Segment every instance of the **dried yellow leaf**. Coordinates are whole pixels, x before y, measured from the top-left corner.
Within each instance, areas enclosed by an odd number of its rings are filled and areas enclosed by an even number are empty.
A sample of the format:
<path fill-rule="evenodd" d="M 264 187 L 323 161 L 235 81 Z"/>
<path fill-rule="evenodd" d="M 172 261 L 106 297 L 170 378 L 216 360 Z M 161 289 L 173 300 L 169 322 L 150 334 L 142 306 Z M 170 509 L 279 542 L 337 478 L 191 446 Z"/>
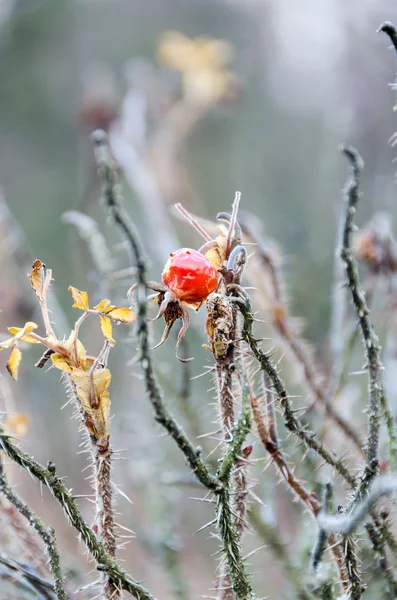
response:
<path fill-rule="evenodd" d="M 115 321 L 118 321 L 126 323 L 130 323 L 136 320 L 137 316 L 135 312 L 131 309 L 123 307 L 114 307 L 110 310 L 108 309 L 106 313 L 108 317 L 109 317 Z"/>
<path fill-rule="evenodd" d="M 11 351 L 9 359 L 7 363 L 6 367 L 11 376 L 17 381 L 18 370 L 22 357 L 21 351 L 17 348 L 16 344 L 14 344 Z"/>
<path fill-rule="evenodd" d="M 115 341 L 112 336 L 112 325 L 111 321 L 107 316 L 101 315 L 100 316 L 101 324 L 101 328 L 102 332 L 106 339 L 107 339 L 113 344 L 115 344 Z"/>
<path fill-rule="evenodd" d="M 94 383 L 97 394 L 100 399 L 103 411 L 104 411 L 110 407 L 107 404 L 109 397 L 108 389 L 111 381 L 111 374 L 109 369 L 99 369 L 94 372 Z"/>
<path fill-rule="evenodd" d="M 31 283 L 32 288 L 35 294 L 39 298 L 40 302 L 44 300 L 43 294 L 44 290 L 45 272 L 46 267 L 40 260 L 36 260 L 32 266 L 32 270 L 28 276 L 29 276 Z"/>
<path fill-rule="evenodd" d="M 88 296 L 87 292 L 78 290 L 78 289 L 71 286 L 69 286 L 68 289 L 72 294 L 73 299 L 74 301 L 73 308 L 77 308 L 84 311 L 89 311 Z"/>
<path fill-rule="evenodd" d="M 27 322 L 23 328 L 13 327 L 9 327 L 8 330 L 14 337 L 16 339 L 26 342 L 30 344 L 34 344 L 41 343 L 40 340 L 35 339 L 33 336 L 29 335 L 33 330 L 37 329 L 37 325 L 33 322 Z"/>
<path fill-rule="evenodd" d="M 4 427 L 6 431 L 14 434 L 19 437 L 26 435 L 28 430 L 28 426 L 30 419 L 26 414 L 17 414 L 9 417 L 4 421 Z"/>
<path fill-rule="evenodd" d="M 107 310 L 109 307 L 112 308 L 112 306 L 109 300 L 107 299 L 103 299 L 99 304 L 94 307 L 94 311 L 95 310 L 100 313 L 105 313 L 106 315 Z"/>
<path fill-rule="evenodd" d="M 55 353 L 51 355 L 51 359 L 55 367 L 59 369 L 64 372 L 70 373 L 73 371 L 73 367 L 72 367 L 70 358 L 60 355 L 62 354 Z"/>
<path fill-rule="evenodd" d="M 93 385 L 93 389 L 91 390 L 90 373 L 81 369 L 73 369 L 71 377 L 76 386 L 77 393 L 86 411 L 90 414 L 92 413 L 92 401 L 100 405 L 104 401 L 105 408 L 109 399 L 108 389 L 111 379 L 111 375 L 109 369 L 98 369 L 94 371 L 92 379 Z"/>

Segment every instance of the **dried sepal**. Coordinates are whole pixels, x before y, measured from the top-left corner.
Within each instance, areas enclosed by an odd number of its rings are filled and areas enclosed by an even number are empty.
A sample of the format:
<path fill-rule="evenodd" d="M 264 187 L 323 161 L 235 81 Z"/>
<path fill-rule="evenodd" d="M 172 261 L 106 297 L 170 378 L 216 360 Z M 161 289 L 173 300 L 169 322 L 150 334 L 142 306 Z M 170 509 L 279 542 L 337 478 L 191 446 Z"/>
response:
<path fill-rule="evenodd" d="M 115 344 L 115 341 L 112 336 L 112 325 L 111 321 L 107 316 L 101 315 L 100 314 L 101 329 L 104 336 L 107 339 L 113 344 Z"/>
<path fill-rule="evenodd" d="M 36 259 L 32 266 L 32 271 L 28 275 L 30 279 L 31 285 L 34 292 L 40 302 L 44 302 L 44 286 L 46 270 L 45 264 L 41 261 Z"/>
<path fill-rule="evenodd" d="M 3 424 L 6 431 L 11 433 L 18 437 L 24 436 L 27 432 L 30 419 L 29 419 L 28 415 L 24 414 L 16 414 L 6 418 Z"/>
<path fill-rule="evenodd" d="M 6 367 L 8 371 L 13 378 L 13 379 L 17 380 L 18 370 L 22 357 L 22 353 L 14 343 Z"/>
<path fill-rule="evenodd" d="M 90 309 L 89 308 L 88 296 L 87 292 L 78 290 L 79 289 L 72 287 L 74 286 L 69 286 L 68 289 L 72 294 L 73 299 L 74 301 L 73 308 L 77 308 L 86 312 Z"/>

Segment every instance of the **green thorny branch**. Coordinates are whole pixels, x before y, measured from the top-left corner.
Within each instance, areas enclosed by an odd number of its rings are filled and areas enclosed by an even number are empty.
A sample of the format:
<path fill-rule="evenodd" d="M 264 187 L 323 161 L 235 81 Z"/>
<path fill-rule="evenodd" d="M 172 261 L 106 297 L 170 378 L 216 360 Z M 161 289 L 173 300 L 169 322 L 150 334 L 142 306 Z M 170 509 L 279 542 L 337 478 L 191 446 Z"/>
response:
<path fill-rule="evenodd" d="M 349 483 L 352 488 L 355 484 L 355 479 L 351 474 L 341 459 L 337 460 L 321 443 L 316 440 L 313 433 L 307 431 L 306 427 L 301 424 L 299 418 L 295 417 L 295 412 L 291 406 L 289 399 L 289 395 L 285 386 L 270 358 L 267 353 L 260 349 L 258 340 L 254 337 L 253 328 L 254 318 L 249 302 L 241 303 L 241 301 L 237 303 L 244 318 L 243 337 L 251 349 L 255 357 L 258 361 L 263 371 L 267 373 L 278 396 L 283 413 L 286 427 L 290 431 L 296 435 L 306 446 L 314 451 L 327 463 L 331 466 Z"/>
<path fill-rule="evenodd" d="M 231 507 L 230 494 L 230 476 L 236 464 L 236 459 L 241 453 L 242 446 L 250 430 L 251 402 L 250 386 L 245 373 L 242 369 L 240 375 L 242 404 L 240 417 L 233 431 L 233 437 L 216 475 L 223 485 L 222 490 L 216 494 L 217 527 L 222 543 L 222 549 L 226 558 L 232 585 L 232 589 L 237 599 L 245 600 L 252 597 L 252 590 L 241 554 L 240 547 L 240 536 L 235 525 L 235 514 Z"/>
<path fill-rule="evenodd" d="M 242 378 L 243 402 L 241 415 L 232 433 L 232 440 L 230 444 L 216 476 L 211 474 L 201 457 L 200 449 L 194 446 L 176 420 L 168 410 L 164 402 L 162 392 L 157 380 L 150 353 L 149 334 L 146 297 L 147 285 L 146 265 L 142 248 L 134 225 L 122 205 L 122 198 L 116 169 L 110 153 L 106 133 L 99 130 L 93 134 L 97 164 L 102 187 L 103 198 L 110 215 L 125 237 L 130 247 L 132 257 L 137 269 L 137 284 L 131 288 L 129 296 L 136 289 L 138 309 L 138 335 L 141 366 L 143 370 L 146 391 L 155 412 L 155 418 L 169 433 L 185 456 L 187 462 L 198 480 L 216 496 L 217 516 L 216 520 L 232 581 L 232 587 L 238 600 L 243 600 L 252 597 L 252 591 L 241 553 L 237 531 L 233 523 L 233 517 L 230 502 L 229 478 L 249 429 L 250 400 L 247 394 L 247 386 Z"/>
<path fill-rule="evenodd" d="M 55 467 L 51 462 L 45 467 L 23 452 L 10 440 L 10 436 L 5 434 L 4 430 L 0 425 L 0 447 L 8 457 L 26 470 L 48 488 L 61 505 L 73 527 L 79 532 L 84 543 L 92 556 L 98 564 L 98 569 L 108 574 L 118 588 L 127 591 L 139 600 L 155 600 L 154 596 L 147 590 L 132 578 L 106 550 L 104 546 L 97 538 L 94 532 L 84 519 L 71 492 L 67 488 L 62 479 L 56 473 Z"/>
<path fill-rule="evenodd" d="M 363 159 L 353 147 L 343 146 L 342 151 L 351 164 L 351 177 L 347 182 L 345 190 L 346 208 L 342 237 L 341 257 L 345 266 L 347 282 L 357 314 L 365 349 L 369 381 L 368 424 L 368 432 L 366 448 L 366 459 L 360 481 L 355 493 L 355 498 L 361 499 L 367 491 L 370 484 L 377 475 L 379 468 L 378 452 L 379 444 L 379 433 L 381 422 L 381 409 L 383 412 L 388 430 L 390 459 L 392 470 L 396 469 L 397 453 L 397 434 L 394 422 L 389 411 L 383 389 L 381 374 L 382 369 L 380 344 L 369 316 L 369 309 L 360 282 L 357 263 L 354 257 L 352 247 L 352 237 L 354 229 L 354 218 L 358 201 L 360 196 L 359 187 L 359 178 L 363 165 Z"/>
<path fill-rule="evenodd" d="M 45 546 L 49 559 L 49 567 L 54 579 L 54 590 L 58 600 L 68 600 L 68 596 L 64 587 L 60 558 L 59 554 L 54 529 L 46 527 L 43 522 L 25 503 L 13 490 L 7 478 L 2 460 L 0 455 L 0 491 L 36 531 L 39 536 L 42 540 Z"/>

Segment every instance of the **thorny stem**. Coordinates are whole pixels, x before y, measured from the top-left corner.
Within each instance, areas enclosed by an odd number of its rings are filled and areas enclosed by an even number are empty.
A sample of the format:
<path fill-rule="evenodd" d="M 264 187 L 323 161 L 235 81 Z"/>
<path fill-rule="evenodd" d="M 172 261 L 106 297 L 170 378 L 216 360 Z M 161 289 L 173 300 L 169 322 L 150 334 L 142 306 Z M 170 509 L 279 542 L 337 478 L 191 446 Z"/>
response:
<path fill-rule="evenodd" d="M 138 292 L 138 335 L 140 346 L 140 359 L 148 395 L 156 414 L 156 420 L 166 428 L 184 454 L 189 465 L 199 481 L 210 490 L 216 493 L 218 530 L 222 539 L 224 549 L 228 562 L 234 590 L 238 599 L 243 600 L 252 596 L 252 592 L 240 553 L 238 536 L 233 523 L 228 482 L 229 477 L 249 428 L 249 402 L 247 407 L 243 404 L 242 414 L 236 426 L 232 441 L 219 469 L 217 478 L 213 477 L 200 457 L 200 451 L 194 447 L 182 429 L 166 408 L 163 401 L 162 394 L 155 375 L 150 353 L 149 336 L 147 317 L 146 292 L 147 286 L 146 267 L 138 237 L 134 227 L 121 205 L 115 168 L 110 156 L 105 131 L 96 131 L 94 137 L 95 151 L 104 199 L 114 221 L 120 228 L 130 244 L 137 266 Z"/>
<path fill-rule="evenodd" d="M 302 426 L 299 420 L 295 415 L 289 401 L 289 395 L 277 371 L 268 355 L 260 349 L 258 343 L 253 334 L 253 325 L 254 319 L 249 304 L 238 302 L 238 306 L 243 315 L 244 319 L 243 336 L 259 363 L 263 371 L 267 373 L 278 396 L 284 416 L 285 424 L 288 430 L 295 434 L 306 446 L 314 451 L 327 463 L 331 466 L 353 487 L 355 486 L 355 479 L 348 470 L 341 459 L 337 460 L 327 449 L 314 438 L 313 434 L 306 431 Z"/>
<path fill-rule="evenodd" d="M 36 531 L 44 543 L 49 559 L 50 569 L 54 579 L 54 589 L 58 600 L 68 600 L 68 596 L 64 587 L 63 578 L 59 554 L 54 530 L 51 528 L 47 528 L 43 522 L 25 503 L 13 490 L 7 479 L 3 463 L 0 455 L 0 490 L 8 500 L 28 522 Z"/>
<path fill-rule="evenodd" d="M 366 528 L 378 561 L 379 568 L 386 580 L 391 598 L 397 598 L 397 581 L 391 569 L 387 555 L 384 540 L 380 531 L 374 523 L 368 522 L 365 526 Z"/>
<path fill-rule="evenodd" d="M 224 439 L 226 442 L 230 437 L 235 422 L 234 411 L 234 401 L 232 385 L 233 379 L 233 374 L 228 365 L 223 365 L 217 364 L 215 369 L 216 385 L 218 400 L 219 417 L 221 422 Z"/>
<path fill-rule="evenodd" d="M 233 591 L 238 600 L 245 600 L 252 597 L 252 590 L 241 554 L 240 543 L 240 533 L 236 526 L 236 520 L 231 507 L 230 490 L 230 475 L 241 452 L 242 446 L 250 429 L 250 389 L 246 374 L 241 369 L 240 378 L 242 390 L 241 394 L 242 402 L 241 413 L 233 433 L 233 438 L 218 470 L 217 477 L 223 484 L 223 489 L 217 493 L 216 502 L 217 528 L 222 541 L 223 551 L 226 558 Z"/>
<path fill-rule="evenodd" d="M 328 400 L 324 385 L 320 381 L 313 364 L 313 360 L 310 355 L 304 342 L 291 325 L 288 313 L 288 307 L 282 291 L 284 286 L 280 268 L 274 251 L 266 247 L 250 225 L 250 220 L 246 217 L 241 224 L 245 237 L 257 245 L 256 255 L 260 266 L 265 268 L 270 275 L 275 304 L 272 311 L 272 323 L 278 334 L 284 341 L 290 353 L 296 361 L 303 374 L 304 380 L 310 392 L 314 397 L 315 401 L 324 407 L 326 415 L 334 421 L 348 439 L 349 437 L 361 454 L 363 453 L 361 439 L 351 424 L 341 416 Z M 256 272 L 252 271 L 251 279 L 255 284 Z"/>
<path fill-rule="evenodd" d="M 321 562 L 328 543 L 328 535 L 326 531 L 319 526 L 316 541 L 312 553 L 311 558 L 311 562 L 312 570 L 315 572 L 318 568 Z M 332 500 L 333 492 L 333 488 L 330 482 L 324 485 L 324 494 L 321 512 L 327 514 L 330 508 L 330 504 Z"/>
<path fill-rule="evenodd" d="M 115 526 L 112 502 L 111 463 L 111 451 L 110 447 L 103 451 L 97 445 L 93 444 L 94 476 L 97 514 L 96 521 L 98 528 L 98 534 L 103 543 L 106 550 L 112 557 L 116 557 L 116 539 L 114 529 Z M 104 573 L 102 578 L 104 585 L 104 593 L 106 598 L 115 599 L 119 597 L 119 590 L 107 573 Z"/>
<path fill-rule="evenodd" d="M 72 526 L 79 532 L 84 543 L 92 556 L 100 566 L 115 583 L 117 587 L 126 590 L 139 600 L 157 600 L 151 593 L 132 578 L 120 565 L 117 560 L 108 553 L 104 546 L 97 538 L 94 532 L 84 519 L 71 492 L 66 487 L 62 479 L 56 473 L 55 467 L 52 463 L 46 468 L 21 450 L 10 441 L 10 437 L 5 434 L 4 430 L 0 425 L 0 445 L 9 458 L 26 470 L 48 488 L 63 508 Z"/>
<path fill-rule="evenodd" d="M 356 480 L 346 467 L 341 459 L 336 460 L 332 454 L 309 433 L 303 428 L 298 418 L 295 417 L 294 412 L 290 405 L 288 393 L 281 379 L 267 354 L 260 350 L 258 343 L 254 337 L 253 332 L 253 323 L 254 319 L 249 304 L 238 302 L 238 305 L 244 317 L 244 322 L 243 335 L 244 337 L 261 366 L 262 370 L 268 374 L 272 382 L 274 388 L 279 398 L 287 429 L 299 437 L 306 446 L 314 451 L 320 456 L 342 476 L 349 484 L 354 489 L 356 485 Z M 385 526 L 383 529 L 382 534 L 390 547 L 397 546 L 392 532 Z M 370 514 L 373 519 L 378 517 L 373 509 Z"/>
<path fill-rule="evenodd" d="M 127 240 L 137 267 L 138 293 L 138 334 L 140 349 L 140 360 L 144 375 L 146 390 L 155 412 L 156 419 L 169 433 L 185 456 L 187 462 L 199 481 L 210 490 L 215 491 L 219 489 L 219 483 L 210 473 L 200 455 L 200 450 L 194 447 L 182 428 L 167 409 L 164 403 L 161 390 L 155 374 L 150 352 L 146 297 L 147 283 L 146 266 L 138 236 L 134 226 L 121 204 L 121 196 L 115 166 L 110 156 L 107 138 L 105 131 L 99 130 L 93 133 L 93 138 L 98 169 L 101 181 L 103 198 L 111 216 Z"/>
<path fill-rule="evenodd" d="M 360 194 L 359 189 L 359 176 L 364 164 L 358 152 L 353 147 L 342 146 L 342 151 L 351 164 L 351 175 L 346 185 L 345 194 L 347 204 L 342 234 L 342 240 L 341 257 L 345 265 L 347 281 L 358 317 L 364 343 L 369 377 L 368 433 L 367 440 L 365 465 L 355 495 L 357 499 L 362 498 L 371 482 L 377 475 L 379 468 L 378 454 L 380 421 L 380 412 L 382 403 L 383 391 L 381 376 L 380 344 L 369 316 L 369 310 L 360 283 L 357 263 L 354 257 L 352 247 L 352 236 L 354 228 L 354 217 Z"/>
<path fill-rule="evenodd" d="M 116 543 L 113 500 L 113 493 L 111 477 L 111 462 L 112 452 L 109 442 L 109 434 L 99 437 L 92 428 L 92 417 L 87 412 L 78 395 L 75 384 L 69 374 L 65 373 L 64 377 L 67 393 L 71 399 L 81 420 L 84 437 L 91 456 L 93 472 L 93 487 L 95 494 L 95 505 L 96 509 L 95 522 L 98 536 L 107 551 L 112 557 L 116 557 Z M 94 361 L 88 374 L 89 384 L 89 403 L 92 410 L 100 410 L 100 399 L 97 394 L 94 379 L 94 374 L 99 365 L 106 366 L 108 352 L 111 345 L 110 340 L 105 340 L 103 348 Z M 107 572 L 103 572 L 101 576 L 104 597 L 110 600 L 119 598 L 120 589 Z M 82 315 L 87 316 L 88 312 Z"/>
<path fill-rule="evenodd" d="M 360 600 L 365 590 L 358 567 L 358 562 L 354 547 L 354 541 L 350 536 L 346 536 L 343 541 L 344 551 L 344 558 L 349 584 L 349 596 L 350 600 Z"/>

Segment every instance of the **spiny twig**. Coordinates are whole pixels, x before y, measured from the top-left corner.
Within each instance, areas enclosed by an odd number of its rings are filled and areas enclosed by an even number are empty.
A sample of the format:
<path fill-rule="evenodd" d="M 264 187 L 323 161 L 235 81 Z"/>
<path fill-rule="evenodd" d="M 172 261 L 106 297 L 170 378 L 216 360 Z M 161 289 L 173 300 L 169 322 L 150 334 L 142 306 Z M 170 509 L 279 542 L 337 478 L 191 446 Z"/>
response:
<path fill-rule="evenodd" d="M 387 555 L 383 538 L 381 533 L 374 523 L 368 522 L 365 526 L 373 546 L 374 551 L 377 557 L 379 568 L 386 580 L 391 598 L 397 598 L 397 581 L 391 569 Z"/>
<path fill-rule="evenodd" d="M 108 553 L 103 545 L 96 537 L 94 532 L 84 519 L 71 493 L 66 487 L 62 479 L 56 473 L 55 467 L 52 463 L 45 467 L 23 452 L 15 445 L 5 433 L 0 425 L 0 445 L 2 449 L 9 458 L 26 470 L 48 488 L 63 508 L 71 524 L 80 534 L 82 539 L 90 553 L 99 565 L 113 580 L 118 587 L 127 591 L 140 600 L 157 600 L 151 593 L 132 578 L 120 565 L 117 560 Z"/>
<path fill-rule="evenodd" d="M 319 526 L 317 534 L 317 538 L 311 555 L 311 562 L 312 570 L 315 572 L 318 568 L 321 562 L 328 543 L 328 535 L 326 531 L 320 526 Z M 321 509 L 321 513 L 327 514 L 329 510 L 332 499 L 333 493 L 333 489 L 332 484 L 328 482 L 324 487 L 324 492 L 323 501 Z"/>
<path fill-rule="evenodd" d="M 219 488 L 219 483 L 209 472 L 200 455 L 200 450 L 194 447 L 182 428 L 168 410 L 164 403 L 161 390 L 157 380 L 152 362 L 150 351 L 146 296 L 147 283 L 146 266 L 143 253 L 135 227 L 122 205 L 122 200 L 115 165 L 110 155 L 107 137 L 105 131 L 97 130 L 93 135 L 98 170 L 101 181 L 103 198 L 110 215 L 128 242 L 132 256 L 137 268 L 138 335 L 140 348 L 140 361 L 144 376 L 147 393 L 155 412 L 156 419 L 169 433 L 185 456 L 186 460 L 199 481 L 210 490 L 215 491 Z"/>
<path fill-rule="evenodd" d="M 397 476 L 393 475 L 385 475 L 377 478 L 361 502 L 356 502 L 351 512 L 333 515 L 319 514 L 319 526 L 328 532 L 340 533 L 344 535 L 351 535 L 357 528 L 366 516 L 371 513 L 373 508 L 381 497 L 394 494 L 397 490 Z"/>
<path fill-rule="evenodd" d="M 51 528 L 47 528 L 43 522 L 25 503 L 13 490 L 9 483 L 5 472 L 3 463 L 0 455 L 0 491 L 7 499 L 29 523 L 36 531 L 44 543 L 49 559 L 49 566 L 54 579 L 54 586 L 56 595 L 58 600 L 68 600 L 68 596 L 65 589 L 63 579 L 60 559 L 54 530 Z"/>
<path fill-rule="evenodd" d="M 359 181 L 360 173 L 363 167 L 363 160 L 357 151 L 349 146 L 343 146 L 341 150 L 351 164 L 351 175 L 345 187 L 346 209 L 345 218 L 342 233 L 342 240 L 341 257 L 345 266 L 347 282 L 358 317 L 364 343 L 369 379 L 368 430 L 365 465 L 355 494 L 355 498 L 361 499 L 378 472 L 379 468 L 378 452 L 381 415 L 380 414 L 383 391 L 381 376 L 380 344 L 369 316 L 369 310 L 361 286 L 358 271 L 358 266 L 352 250 L 352 237 L 354 229 L 354 216 L 360 195 L 359 188 Z"/>
<path fill-rule="evenodd" d="M 283 413 L 286 427 L 290 431 L 302 440 L 306 446 L 314 451 L 327 463 L 331 466 L 354 488 L 355 482 L 355 478 L 351 474 L 341 459 L 337 459 L 320 443 L 314 438 L 313 434 L 308 433 L 301 424 L 299 420 L 295 415 L 289 401 L 289 396 L 283 382 L 280 377 L 269 356 L 259 348 L 258 342 L 255 338 L 253 332 L 253 326 L 254 318 L 250 307 L 248 303 L 239 301 L 238 305 L 244 317 L 244 321 L 243 336 L 259 363 L 263 371 L 267 373 L 278 396 Z"/>
<path fill-rule="evenodd" d="M 324 407 L 326 413 L 338 426 L 347 438 L 351 440 L 362 455 L 362 443 L 360 437 L 352 425 L 338 413 L 336 409 L 328 401 L 326 389 L 319 376 L 313 359 L 305 341 L 301 337 L 292 324 L 288 309 L 288 303 L 282 290 L 286 287 L 282 277 L 282 272 L 276 252 L 270 244 L 265 244 L 261 238 L 256 234 L 255 229 L 251 224 L 249 216 L 245 215 L 241 224 L 245 239 L 256 244 L 255 257 L 256 261 L 248 271 L 248 276 L 254 285 L 260 289 L 266 287 L 260 284 L 260 278 L 261 272 L 267 274 L 270 281 L 268 285 L 271 291 L 271 307 L 266 312 L 270 312 L 272 325 L 285 344 L 289 355 L 302 372 L 303 378 L 308 390 L 314 398 L 316 402 Z"/>
<path fill-rule="evenodd" d="M 241 554 L 240 543 L 240 536 L 235 524 L 230 499 L 230 474 L 235 465 L 245 439 L 250 429 L 250 393 L 249 384 L 244 372 L 240 372 L 242 390 L 241 394 L 242 402 L 241 414 L 233 432 L 233 438 L 218 470 L 217 477 L 223 484 L 223 489 L 217 493 L 216 502 L 217 526 L 222 542 L 223 549 L 229 569 L 233 592 L 238 600 L 247 600 L 252 597 L 252 590 Z"/>
<path fill-rule="evenodd" d="M 348 580 L 350 584 L 349 591 L 349 600 L 360 600 L 365 590 L 365 587 L 362 582 L 358 564 L 358 560 L 355 552 L 354 543 L 350 536 L 346 536 L 343 541 L 344 551 L 344 559 L 346 566 Z"/>

